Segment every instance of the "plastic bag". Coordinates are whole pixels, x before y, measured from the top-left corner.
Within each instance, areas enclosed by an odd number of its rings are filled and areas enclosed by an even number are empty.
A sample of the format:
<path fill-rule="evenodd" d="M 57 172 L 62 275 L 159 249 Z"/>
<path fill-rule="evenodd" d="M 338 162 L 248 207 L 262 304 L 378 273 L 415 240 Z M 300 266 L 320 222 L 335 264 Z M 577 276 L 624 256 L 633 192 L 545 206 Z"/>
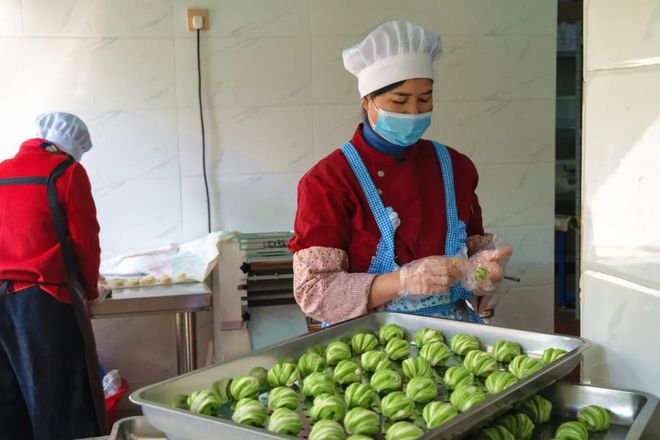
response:
<path fill-rule="evenodd" d="M 104 394 L 105 398 L 116 393 L 121 389 L 121 385 L 122 379 L 117 369 L 113 369 L 104 376 L 102 382 Z"/>

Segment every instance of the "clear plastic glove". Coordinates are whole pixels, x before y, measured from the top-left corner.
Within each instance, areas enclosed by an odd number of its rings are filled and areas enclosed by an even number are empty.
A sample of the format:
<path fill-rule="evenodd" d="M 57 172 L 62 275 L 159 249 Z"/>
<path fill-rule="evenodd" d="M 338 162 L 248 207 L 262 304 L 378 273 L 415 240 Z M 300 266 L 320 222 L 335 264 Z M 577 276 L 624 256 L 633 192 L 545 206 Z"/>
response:
<path fill-rule="evenodd" d="M 400 288 L 398 296 L 420 295 L 439 294 L 448 292 L 453 285 L 460 279 L 463 273 L 463 269 L 466 265 L 467 261 L 461 259 L 443 256 L 432 256 L 416 260 L 401 267 L 399 271 L 399 276 Z"/>
<path fill-rule="evenodd" d="M 506 264 L 513 252 L 512 248 L 500 237 L 491 235 L 488 241 L 470 257 L 469 264 L 466 274 L 466 279 L 461 281 L 471 290 L 476 294 L 471 303 L 476 312 L 483 318 L 491 318 L 494 314 L 494 310 L 500 300 L 500 293 L 498 290 L 498 284 L 502 280 Z"/>
<path fill-rule="evenodd" d="M 99 296 L 94 300 L 89 302 L 91 303 L 89 304 L 95 304 L 99 303 L 103 301 L 111 295 L 112 291 L 112 289 L 108 286 L 103 284 L 99 284 L 98 287 Z"/>

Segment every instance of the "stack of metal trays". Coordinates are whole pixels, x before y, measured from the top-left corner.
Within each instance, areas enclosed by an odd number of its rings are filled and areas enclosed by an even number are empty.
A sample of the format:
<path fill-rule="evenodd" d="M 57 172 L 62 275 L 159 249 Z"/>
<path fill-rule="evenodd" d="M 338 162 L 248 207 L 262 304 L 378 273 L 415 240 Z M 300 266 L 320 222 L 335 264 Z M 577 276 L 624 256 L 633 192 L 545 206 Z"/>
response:
<path fill-rule="evenodd" d="M 507 340 L 519 343 L 528 355 L 540 357 L 545 349 L 550 347 L 563 349 L 568 352 L 556 361 L 498 394 L 489 396 L 485 402 L 461 414 L 442 426 L 425 434 L 424 439 L 438 438 L 447 439 L 460 437 L 487 421 L 511 409 L 515 403 L 549 386 L 571 372 L 579 363 L 583 352 L 590 344 L 581 338 L 524 331 L 407 314 L 381 312 L 371 314 L 342 323 L 321 331 L 291 339 L 280 344 L 252 352 L 242 357 L 146 387 L 134 392 L 130 397 L 131 401 L 142 406 L 143 413 L 151 424 L 168 435 L 171 440 L 203 440 L 219 438 L 248 440 L 269 438 L 274 439 L 285 437 L 260 429 L 239 425 L 229 420 L 195 414 L 175 409 L 169 405 L 176 394 L 188 394 L 196 390 L 209 388 L 213 382 L 221 378 L 245 374 L 258 365 L 269 369 L 281 357 L 298 357 L 311 347 L 351 335 L 358 330 L 368 330 L 377 331 L 383 324 L 394 323 L 403 327 L 411 336 L 420 329 L 425 327 L 439 329 L 449 338 L 458 333 L 468 333 L 478 338 L 488 350 L 499 340 Z"/>

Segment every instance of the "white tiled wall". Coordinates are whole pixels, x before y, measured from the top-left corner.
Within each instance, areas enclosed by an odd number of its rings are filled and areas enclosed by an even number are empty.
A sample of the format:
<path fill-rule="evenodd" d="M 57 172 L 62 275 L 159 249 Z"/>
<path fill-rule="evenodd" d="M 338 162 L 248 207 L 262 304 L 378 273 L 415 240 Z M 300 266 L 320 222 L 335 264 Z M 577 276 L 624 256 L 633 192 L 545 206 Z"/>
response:
<path fill-rule="evenodd" d="M 90 173 L 99 210 L 104 255 L 199 237 L 206 229 L 198 112 L 194 36 L 184 30 L 185 7 L 210 7 L 210 31 L 202 39 L 203 89 L 214 227 L 247 231 L 290 230 L 296 206 L 296 185 L 303 172 L 351 136 L 360 117 L 356 81 L 341 66 L 341 49 L 355 43 L 374 26 L 393 18 L 411 19 L 444 36 L 445 55 L 437 65 L 434 125 L 428 134 L 469 154 L 481 170 L 480 194 L 488 229 L 498 231 L 514 244 L 516 251 L 508 270 L 524 279 L 504 298 L 498 313 L 498 324 L 552 330 L 553 169 L 555 2 L 535 0 L 231 0 L 0 0 L 0 157 L 10 157 L 20 141 L 32 135 L 31 119 L 39 112 L 61 109 L 79 113 L 89 124 L 96 147 L 82 160 Z M 149 354 L 139 355 L 140 368 L 174 373 L 169 327 L 161 337 L 148 340 Z M 102 360 L 128 365 L 129 361 L 108 341 L 110 334 L 139 330 L 119 322 L 97 323 Z M 155 331 L 153 320 L 132 325 Z"/>

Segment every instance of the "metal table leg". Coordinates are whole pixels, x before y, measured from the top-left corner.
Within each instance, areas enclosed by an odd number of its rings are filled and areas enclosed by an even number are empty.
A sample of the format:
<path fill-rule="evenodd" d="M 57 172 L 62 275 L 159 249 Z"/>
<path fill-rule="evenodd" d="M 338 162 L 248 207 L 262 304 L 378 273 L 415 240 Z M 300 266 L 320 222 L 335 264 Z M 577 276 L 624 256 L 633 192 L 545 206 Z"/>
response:
<path fill-rule="evenodd" d="M 176 329 L 177 359 L 177 368 L 178 374 L 182 374 L 190 372 L 197 368 L 196 318 L 195 312 L 180 312 L 175 315 Z"/>

